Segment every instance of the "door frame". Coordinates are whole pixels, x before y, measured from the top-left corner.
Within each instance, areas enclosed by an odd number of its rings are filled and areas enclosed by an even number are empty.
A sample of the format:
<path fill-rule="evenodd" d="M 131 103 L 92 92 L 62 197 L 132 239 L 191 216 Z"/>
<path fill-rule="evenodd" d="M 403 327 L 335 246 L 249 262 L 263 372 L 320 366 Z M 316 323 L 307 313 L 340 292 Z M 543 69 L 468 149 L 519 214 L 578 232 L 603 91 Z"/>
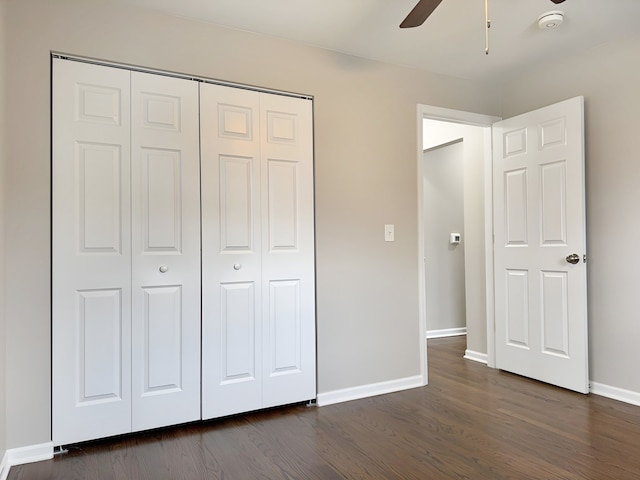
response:
<path fill-rule="evenodd" d="M 426 334 L 426 312 L 424 231 L 423 184 L 423 119 L 437 120 L 445 122 L 484 127 L 485 146 L 483 158 L 484 167 L 485 259 L 485 280 L 487 363 L 490 368 L 495 368 L 495 337 L 493 249 L 493 199 L 492 136 L 491 125 L 503 118 L 493 116 L 421 104 L 417 105 L 417 171 L 418 193 L 418 272 L 420 335 L 420 367 L 424 385 L 428 384 L 427 347 Z"/>

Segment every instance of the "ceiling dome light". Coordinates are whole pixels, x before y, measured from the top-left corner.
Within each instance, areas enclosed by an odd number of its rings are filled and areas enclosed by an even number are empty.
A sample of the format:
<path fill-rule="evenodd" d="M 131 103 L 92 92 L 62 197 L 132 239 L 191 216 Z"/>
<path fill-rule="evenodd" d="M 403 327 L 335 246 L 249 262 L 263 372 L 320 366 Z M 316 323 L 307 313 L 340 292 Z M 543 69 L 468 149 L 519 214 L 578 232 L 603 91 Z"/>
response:
<path fill-rule="evenodd" d="M 542 14 L 538 18 L 538 27 L 541 29 L 550 29 L 555 28 L 559 26 L 563 23 L 564 17 L 564 12 L 560 11 L 551 11 Z"/>

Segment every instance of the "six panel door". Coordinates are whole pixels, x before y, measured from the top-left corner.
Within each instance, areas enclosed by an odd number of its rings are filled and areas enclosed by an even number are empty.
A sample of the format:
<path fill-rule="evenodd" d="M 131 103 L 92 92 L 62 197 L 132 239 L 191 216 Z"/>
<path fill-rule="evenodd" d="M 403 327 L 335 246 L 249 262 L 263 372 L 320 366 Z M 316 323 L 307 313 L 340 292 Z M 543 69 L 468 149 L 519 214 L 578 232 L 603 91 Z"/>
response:
<path fill-rule="evenodd" d="M 586 250 L 584 165 L 583 99 L 579 97 L 496 123 L 494 127 L 494 183 L 496 356 L 496 367 L 583 393 L 588 393 L 588 362 L 586 284 L 586 266 L 583 260 Z M 577 263 L 570 263 L 572 253 L 576 256 Z"/>
<path fill-rule="evenodd" d="M 54 61 L 53 240 L 53 392 L 54 443 L 58 445 L 200 419 L 200 262 L 198 86 L 195 82 L 58 59 Z"/>
<path fill-rule="evenodd" d="M 313 208 L 312 119 L 311 102 L 277 95 L 232 89 L 215 85 L 201 84 L 203 268 L 203 418 L 211 418 L 315 398 L 315 312 Z"/>

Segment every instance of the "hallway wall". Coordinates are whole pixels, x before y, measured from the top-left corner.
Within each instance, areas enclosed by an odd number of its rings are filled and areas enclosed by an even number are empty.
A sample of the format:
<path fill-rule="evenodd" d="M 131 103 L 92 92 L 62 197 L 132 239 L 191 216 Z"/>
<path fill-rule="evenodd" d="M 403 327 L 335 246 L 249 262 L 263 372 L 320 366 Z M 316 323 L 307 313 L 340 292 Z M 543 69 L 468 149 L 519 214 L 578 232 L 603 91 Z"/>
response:
<path fill-rule="evenodd" d="M 464 232 L 464 141 L 457 142 L 436 147 L 424 152 L 423 157 L 424 228 L 426 308 L 426 318 L 427 332 L 441 330 L 461 329 L 466 327 L 465 287 L 465 248 L 466 238 Z M 458 245 L 449 244 L 450 233 L 460 233 L 462 240 Z"/>

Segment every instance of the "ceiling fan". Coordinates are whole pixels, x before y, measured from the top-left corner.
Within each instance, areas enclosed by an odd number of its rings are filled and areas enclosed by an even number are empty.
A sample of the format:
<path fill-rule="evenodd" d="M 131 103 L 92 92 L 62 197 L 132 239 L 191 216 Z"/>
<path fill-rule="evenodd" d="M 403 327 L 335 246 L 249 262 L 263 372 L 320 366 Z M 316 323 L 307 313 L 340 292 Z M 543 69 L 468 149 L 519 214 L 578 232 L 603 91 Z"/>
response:
<path fill-rule="evenodd" d="M 400 25 L 400 28 L 410 28 L 422 25 L 426 20 L 442 1 L 443 0 L 420 0 Z M 566 0 L 550 0 L 555 4 L 560 4 Z"/>

